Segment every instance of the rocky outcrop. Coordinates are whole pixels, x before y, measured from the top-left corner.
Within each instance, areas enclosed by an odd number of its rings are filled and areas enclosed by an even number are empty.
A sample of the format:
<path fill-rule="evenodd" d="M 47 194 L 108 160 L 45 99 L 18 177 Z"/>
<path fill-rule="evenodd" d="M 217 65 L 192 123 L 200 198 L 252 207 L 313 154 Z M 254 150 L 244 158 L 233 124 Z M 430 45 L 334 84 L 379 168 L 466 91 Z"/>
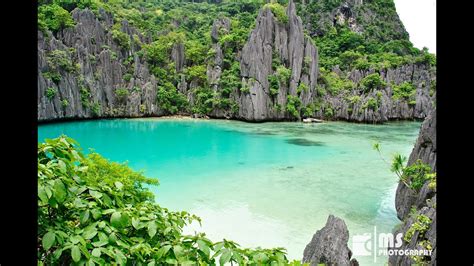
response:
<path fill-rule="evenodd" d="M 305 248 L 302 261 L 304 263 L 310 263 L 310 265 L 318 265 L 322 263 L 326 265 L 359 265 L 356 259 L 351 259 L 352 253 L 350 249 L 348 248 L 347 243 L 349 239 L 349 233 L 346 224 L 342 219 L 329 215 L 328 219 L 325 226 L 314 234 L 311 241 Z"/>
<path fill-rule="evenodd" d="M 220 41 L 223 35 L 231 33 L 230 19 L 224 17 L 215 19 L 210 31 L 211 41 L 207 61 L 206 79 L 193 80 L 185 73 L 190 64 L 182 41 L 173 44 L 169 52 L 170 65 L 174 64 L 176 76 L 172 80 L 173 86 L 188 99 L 189 105 L 188 111 L 192 111 L 199 89 L 212 90 L 214 94 L 212 110 L 202 114 L 215 118 L 228 118 L 249 121 L 289 121 L 309 117 L 327 120 L 344 120 L 362 122 L 382 122 L 394 119 L 423 119 L 432 108 L 434 97 L 430 88 L 435 79 L 435 71 L 422 64 L 411 64 L 392 69 L 381 70 L 380 75 L 388 85 L 384 88 L 363 93 L 357 89 L 335 95 L 320 93 L 317 88 L 325 84 L 318 84 L 319 73 L 317 48 L 306 34 L 301 18 L 297 15 L 295 3 L 290 0 L 283 17 L 276 16 L 268 6 L 261 9 L 256 20 L 256 25 L 243 48 L 237 48 L 229 53 L 227 44 Z M 150 37 L 144 36 L 125 20 L 120 22 L 120 32 L 130 39 L 130 43 L 124 45 L 114 34 L 114 17 L 103 9 L 95 13 L 89 10 L 74 9 L 72 13 L 76 26 L 59 31 L 55 36 L 50 32 L 38 32 L 38 121 L 85 118 L 160 116 L 166 114 L 157 103 L 157 87 L 160 81 L 152 73 L 143 56 L 142 47 L 152 41 Z M 357 31 L 358 7 L 365 5 L 360 1 L 350 1 L 339 6 L 332 15 L 336 22 L 347 23 Z M 391 84 L 400 84 L 406 81 L 416 86 L 416 95 L 409 101 L 392 99 L 393 89 Z M 357 83 L 375 70 L 354 70 L 346 73 L 335 69 L 342 77 Z M 367 108 L 368 102 L 377 99 L 377 108 Z M 360 97 L 357 102 L 348 101 L 353 96 Z M 231 85 L 223 85 L 224 76 Z M 232 62 L 231 66 L 224 64 L 226 60 Z"/>
<path fill-rule="evenodd" d="M 413 164 L 419 159 L 424 163 L 430 165 L 432 171 L 436 171 L 436 109 L 426 119 L 422 125 L 419 136 L 412 152 L 409 158 L 408 165 L 409 166 Z M 406 218 L 409 213 L 412 206 L 419 208 L 423 206 L 428 198 L 432 197 L 435 192 L 431 189 L 429 189 L 427 183 L 422 187 L 419 193 L 416 193 L 401 182 L 400 182 L 397 188 L 395 202 L 398 218 L 402 220 Z"/>
<path fill-rule="evenodd" d="M 141 48 L 140 43 L 149 41 L 125 21 L 121 22 L 121 31 L 132 39 L 129 49 L 123 49 L 113 38 L 111 31 L 113 19 L 109 13 L 101 10 L 98 16 L 88 9 L 82 10 L 76 9 L 72 11 L 72 16 L 76 24 L 73 28 L 68 28 L 61 31 L 55 36 L 50 32 L 38 32 L 38 120 L 42 121 L 69 118 L 74 119 L 96 117 L 124 117 L 155 116 L 163 114 L 156 104 L 156 79 L 149 71 L 147 65 L 136 53 Z M 119 88 L 122 94 L 116 92 Z"/>
<path fill-rule="evenodd" d="M 426 256 L 423 260 L 431 265 L 436 265 L 436 187 L 430 187 L 429 182 L 427 180 L 420 190 L 416 192 L 408 188 L 404 183 L 400 182 L 397 188 L 395 202 L 398 218 L 403 221 L 402 226 L 395 230 L 394 234 L 403 233 L 405 236 L 415 224 L 419 225 L 423 221 L 420 221 L 420 217 L 424 218 L 425 230 L 415 230 L 413 236 L 407 241 L 403 241 L 403 245 L 397 249 L 426 249 L 428 245 L 432 252 L 430 256 Z M 425 120 L 421 128 L 420 133 L 414 148 L 409 158 L 408 166 L 413 165 L 418 159 L 430 166 L 432 171 L 436 172 L 436 110 L 434 110 Z M 414 262 L 412 257 L 408 256 L 394 256 L 389 256 L 389 261 L 391 265 L 409 265 Z"/>
<path fill-rule="evenodd" d="M 380 70 L 380 75 L 387 86 L 381 89 L 369 91 L 368 93 L 363 93 L 358 89 L 343 92 L 336 95 L 327 94 L 322 96 L 318 101 L 322 104 L 324 108 L 320 108 L 314 115 L 319 118 L 375 123 L 392 120 L 417 119 L 424 119 L 434 107 L 435 94 L 432 93 L 431 85 L 436 81 L 436 75 L 435 71 L 425 64 L 409 64 L 398 67 Z M 398 99 L 394 99 L 393 94 L 393 85 L 400 85 L 406 81 L 416 87 L 416 91 L 412 100 Z M 347 73 L 344 73 L 336 69 L 332 71 L 338 73 L 342 78 L 346 78 L 356 84 L 358 83 L 365 77 L 376 72 L 372 70 L 363 71 L 359 70 L 354 70 Z M 377 104 L 376 108 L 371 108 L 366 105 L 369 100 L 375 100 Z M 360 97 L 356 102 L 352 102 L 348 99 L 355 96 Z"/>
<path fill-rule="evenodd" d="M 308 37 L 304 35 L 301 19 L 296 14 L 295 4 L 291 0 L 286 10 L 287 22 L 279 21 L 272 12 L 270 8 L 263 8 L 258 15 L 255 28 L 250 35 L 249 40 L 243 48 L 241 55 L 240 67 L 243 85 L 247 90 L 240 90 L 234 97 L 239 106 L 239 111 L 235 118 L 252 121 L 279 120 L 294 119 L 285 109 L 289 96 L 298 98 L 303 106 L 311 102 L 315 95 L 315 88 L 317 79 L 318 67 L 317 49 Z M 283 67 L 292 71 L 288 80 L 280 79 L 277 88 L 272 89 L 268 77 L 275 74 L 277 67 Z M 297 92 L 298 86 L 307 86 L 306 90 Z"/>

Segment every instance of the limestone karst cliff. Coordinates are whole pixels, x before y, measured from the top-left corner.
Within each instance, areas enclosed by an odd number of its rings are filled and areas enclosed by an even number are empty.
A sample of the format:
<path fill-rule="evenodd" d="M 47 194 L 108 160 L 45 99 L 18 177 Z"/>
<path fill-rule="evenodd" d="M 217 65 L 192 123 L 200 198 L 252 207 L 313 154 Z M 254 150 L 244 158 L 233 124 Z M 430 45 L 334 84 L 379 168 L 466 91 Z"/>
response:
<path fill-rule="evenodd" d="M 428 265 L 436 265 L 436 184 L 430 180 L 426 180 L 418 191 L 408 188 L 403 182 L 399 182 L 396 193 L 395 205 L 398 217 L 403 223 L 395 230 L 395 234 L 402 233 L 406 236 L 408 235 L 399 249 L 427 249 L 431 250 L 431 256 L 417 258 Z M 436 172 L 436 159 L 437 155 L 436 134 L 436 110 L 433 110 L 425 120 L 422 125 L 418 138 L 408 160 L 408 166 L 415 164 L 419 160 L 430 168 L 431 171 Z M 389 257 L 389 263 L 392 265 L 409 265 L 416 262 L 421 263 L 408 256 L 398 256 L 394 255 Z M 413 176 L 408 177 L 413 179 Z"/>
<path fill-rule="evenodd" d="M 280 22 L 268 7 L 260 10 L 255 27 L 242 51 L 240 65 L 243 84 L 248 88 L 248 92 L 235 95 L 236 100 L 240 107 L 237 118 L 254 121 L 267 120 L 291 119 L 292 117 L 284 107 L 288 104 L 289 97 L 296 97 L 302 106 L 309 104 L 315 97 L 315 89 L 317 80 L 318 66 L 317 50 L 309 37 L 305 36 L 301 20 L 296 14 L 295 5 L 291 0 L 286 10 L 287 23 Z M 273 74 L 278 80 L 278 85 L 274 86 L 269 78 Z M 285 77 L 283 71 L 289 72 Z M 304 90 L 297 89 L 305 86 Z"/>
<path fill-rule="evenodd" d="M 255 13 L 254 25 L 243 31 L 239 21 L 231 16 L 235 10 L 216 17 L 200 28 L 209 33 L 209 40 L 202 43 L 198 54 L 203 59 L 196 60 L 192 45 L 204 39 L 195 40 L 191 37 L 167 38 L 182 33 L 186 18 L 170 20 L 170 25 L 160 25 L 161 31 L 143 30 L 136 21 L 129 22 L 122 14 L 99 8 L 76 8 L 70 12 L 74 25 L 53 32 L 47 29 L 38 31 L 38 121 L 89 118 L 159 116 L 178 113 L 205 115 L 212 117 L 256 121 L 298 120 L 304 117 L 314 117 L 329 120 L 344 120 L 362 122 L 382 122 L 395 119 L 423 119 L 434 106 L 435 95 L 436 69 L 424 62 L 404 62 L 395 66 L 369 67 L 361 69 L 339 64 L 323 71 L 320 63 L 323 58 L 314 40 L 335 27 L 346 28 L 370 41 L 380 35 L 376 30 L 386 26 L 379 24 L 379 18 L 390 16 L 374 8 L 374 3 L 358 1 L 338 4 L 333 7 L 325 1 L 320 2 L 329 12 L 318 7 L 313 14 L 301 12 L 302 6 L 309 10 L 315 3 L 295 3 L 290 0 L 286 7 L 272 4 L 254 8 L 245 5 L 241 7 Z M 385 35 L 394 38 L 405 38 L 405 30 L 397 18 Z M 385 85 L 368 89 L 363 86 L 365 78 L 372 74 L 379 74 Z M 414 90 L 407 97 L 397 97 L 395 90 L 406 83 Z M 169 48 L 155 51 L 155 44 L 161 37 Z M 131 11 L 147 14 L 142 7 Z M 225 4 L 212 3 L 216 8 Z"/>
<path fill-rule="evenodd" d="M 136 41 L 131 44 L 129 49 L 123 49 L 114 41 L 110 30 L 113 24 L 113 19 L 110 13 L 103 11 L 97 15 L 88 9 L 82 10 L 76 9 L 71 13 L 76 25 L 71 28 L 64 29 L 55 36 L 50 32 L 45 33 L 38 31 L 38 121 L 68 118 L 115 117 L 133 117 L 155 115 L 163 115 L 156 103 L 157 94 L 156 79 L 149 71 L 147 65 L 136 53 L 141 48 L 139 43 L 149 41 L 125 21 L 121 22 L 121 30 L 132 38 L 136 36 Z M 128 80 L 124 77 L 128 74 L 133 76 Z M 127 92 L 122 95 L 118 94 L 119 91 Z"/>

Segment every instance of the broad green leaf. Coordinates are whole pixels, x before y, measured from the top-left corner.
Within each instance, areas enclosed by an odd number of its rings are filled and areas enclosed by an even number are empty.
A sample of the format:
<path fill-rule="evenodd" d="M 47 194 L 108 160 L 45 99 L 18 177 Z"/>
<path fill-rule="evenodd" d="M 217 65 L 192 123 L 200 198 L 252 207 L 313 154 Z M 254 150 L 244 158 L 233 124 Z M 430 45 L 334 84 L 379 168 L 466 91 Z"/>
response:
<path fill-rule="evenodd" d="M 153 238 L 156 234 L 157 230 L 157 226 L 155 222 L 156 221 L 150 221 L 148 224 L 147 228 L 148 230 L 148 236 L 149 234 L 150 238 Z"/>
<path fill-rule="evenodd" d="M 169 233 L 172 229 L 172 227 L 168 227 L 164 230 L 163 234 L 168 235 L 166 234 L 170 234 Z"/>
<path fill-rule="evenodd" d="M 75 236 L 72 236 L 69 238 L 72 243 L 75 244 L 76 244 L 80 242 L 80 239 L 81 237 L 77 235 L 73 235 Z"/>
<path fill-rule="evenodd" d="M 110 221 L 111 225 L 117 228 L 120 228 L 121 226 L 122 218 L 122 214 L 119 212 L 114 212 L 111 216 Z"/>
<path fill-rule="evenodd" d="M 173 246 L 173 251 L 175 255 L 175 257 L 179 259 L 181 256 L 182 258 L 183 252 L 183 247 L 179 246 L 180 245 L 177 245 Z"/>
<path fill-rule="evenodd" d="M 74 206 L 77 208 L 81 208 L 87 206 L 80 198 L 76 198 L 74 201 Z"/>
<path fill-rule="evenodd" d="M 88 229 L 84 231 L 82 235 L 83 235 L 84 239 L 90 239 L 94 238 L 97 233 L 98 233 L 96 229 L 94 228 L 88 228 Z"/>
<path fill-rule="evenodd" d="M 178 262 L 176 259 L 169 258 L 164 261 L 168 264 L 176 265 Z"/>
<path fill-rule="evenodd" d="M 77 247 L 76 245 L 72 247 L 71 251 L 71 255 L 73 259 L 75 262 L 79 262 L 79 261 L 81 257 L 81 252 L 78 246 Z"/>
<path fill-rule="evenodd" d="M 97 199 L 101 198 L 103 194 L 97 191 L 93 190 L 89 190 L 89 194 L 93 197 Z"/>
<path fill-rule="evenodd" d="M 136 229 L 138 230 L 139 229 L 142 227 L 140 223 L 140 220 L 134 217 L 132 219 L 132 226 Z"/>
<path fill-rule="evenodd" d="M 202 240 L 198 240 L 196 241 L 200 250 L 205 253 L 208 258 L 210 255 L 210 249 L 208 245 L 203 241 Z"/>
<path fill-rule="evenodd" d="M 55 240 L 55 233 L 51 231 L 49 232 L 48 232 L 43 236 L 42 243 L 43 247 L 45 250 L 49 250 L 50 247 L 54 244 Z"/>
<path fill-rule="evenodd" d="M 104 215 L 110 214 L 116 212 L 116 210 L 114 209 L 106 209 L 108 210 L 103 210 L 102 213 Z"/>
<path fill-rule="evenodd" d="M 101 252 L 99 248 L 94 248 L 92 251 L 92 255 L 96 257 L 100 257 L 101 256 Z"/>
<path fill-rule="evenodd" d="M 60 258 L 62 254 L 63 250 L 62 248 L 55 250 L 55 253 L 54 251 L 53 256 L 56 260 Z"/>
<path fill-rule="evenodd" d="M 112 243 L 116 243 L 117 239 L 116 235 L 113 233 L 109 235 L 109 242 Z"/>
<path fill-rule="evenodd" d="M 226 249 L 222 252 L 222 253 L 219 260 L 220 265 L 224 265 L 225 263 L 229 262 L 232 256 L 232 254 L 230 250 Z"/>
<path fill-rule="evenodd" d="M 122 190 L 123 186 L 123 184 L 121 182 L 117 181 L 114 183 L 118 190 Z"/>
<path fill-rule="evenodd" d="M 167 254 L 168 250 L 169 251 L 171 247 L 171 245 L 167 245 L 162 247 L 158 250 L 157 255 L 157 257 L 155 258 L 159 259 Z"/>
<path fill-rule="evenodd" d="M 61 180 L 57 179 L 55 181 L 53 189 L 54 189 L 54 195 L 58 203 L 62 203 L 66 198 L 67 194 L 66 188 L 64 184 Z"/>
<path fill-rule="evenodd" d="M 85 210 L 84 213 L 83 211 L 80 217 L 80 221 L 83 225 L 84 224 L 88 221 L 90 215 L 90 211 L 89 210 Z"/>
<path fill-rule="evenodd" d="M 43 187 L 39 187 L 38 192 L 38 196 L 43 203 L 47 203 L 48 201 L 48 197 L 46 192 L 44 188 Z"/>
<path fill-rule="evenodd" d="M 268 261 L 268 256 L 266 254 L 262 253 L 257 253 L 259 254 L 256 254 L 253 258 L 255 262 L 264 263 Z"/>
<path fill-rule="evenodd" d="M 64 174 L 65 174 L 67 170 L 66 163 L 65 165 L 64 161 L 60 160 L 58 160 L 58 166 L 60 171 Z"/>
<path fill-rule="evenodd" d="M 102 212 L 98 209 L 95 209 L 91 210 L 91 211 L 93 219 L 97 220 L 98 219 L 102 216 Z"/>
<path fill-rule="evenodd" d="M 146 265 L 149 266 L 155 266 L 156 265 L 154 260 L 150 262 Z"/>
<path fill-rule="evenodd" d="M 233 251 L 233 255 L 232 256 L 238 264 L 238 265 L 242 265 L 243 261 L 243 260 L 242 256 L 238 253 L 239 252 Z"/>
<path fill-rule="evenodd" d="M 220 250 L 224 245 L 224 244 L 225 243 L 221 242 L 219 243 L 218 243 L 213 246 L 213 250 L 216 252 Z"/>
<path fill-rule="evenodd" d="M 107 240 L 102 240 L 95 242 L 94 242 L 91 244 L 95 247 L 101 247 L 108 244 L 109 242 L 108 238 Z"/>

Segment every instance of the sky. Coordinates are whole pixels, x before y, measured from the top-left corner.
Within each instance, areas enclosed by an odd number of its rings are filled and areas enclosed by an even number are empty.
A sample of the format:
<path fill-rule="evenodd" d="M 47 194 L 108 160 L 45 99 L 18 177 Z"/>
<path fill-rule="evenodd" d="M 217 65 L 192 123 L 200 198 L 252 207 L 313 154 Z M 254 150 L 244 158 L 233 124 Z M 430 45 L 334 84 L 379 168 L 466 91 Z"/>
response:
<path fill-rule="evenodd" d="M 410 36 L 410 40 L 414 45 L 415 47 L 420 48 L 427 47 L 430 53 L 436 53 L 436 0 L 394 0 L 398 14 Z"/>

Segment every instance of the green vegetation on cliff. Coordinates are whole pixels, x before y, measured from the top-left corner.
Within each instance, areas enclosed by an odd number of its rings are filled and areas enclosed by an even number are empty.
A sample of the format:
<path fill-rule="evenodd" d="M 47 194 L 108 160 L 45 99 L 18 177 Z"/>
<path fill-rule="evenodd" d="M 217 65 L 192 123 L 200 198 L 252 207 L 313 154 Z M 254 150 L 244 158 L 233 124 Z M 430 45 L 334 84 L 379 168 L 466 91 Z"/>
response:
<path fill-rule="evenodd" d="M 71 13 L 75 8 L 92 10 L 100 23 L 104 24 L 104 11 L 114 15 L 107 29 L 115 45 L 113 50 L 106 44 L 103 49 L 110 50 L 112 59 L 122 58 L 120 63 L 126 68 L 122 74 L 124 83 L 133 82 L 135 66 L 133 52 L 146 62 L 149 70 L 156 78 L 157 105 L 168 114 L 181 112 L 207 114 L 219 109 L 228 114 L 237 113 L 239 106 L 235 101 L 235 93 L 249 93 L 249 83 L 243 84 L 240 69 L 240 60 L 242 49 L 255 25 L 257 14 L 263 8 L 269 8 L 279 22 L 286 23 L 288 18 L 285 8 L 289 0 L 240 0 L 204 1 L 188 0 L 180 1 L 168 0 L 151 2 L 147 1 L 58 0 L 38 2 L 38 27 L 43 32 L 51 31 L 54 35 L 63 30 L 70 30 L 75 24 Z M 425 49 L 416 49 L 409 40 L 408 35 L 396 12 L 393 0 L 384 0 L 348 1 L 337 0 L 295 1 L 298 13 L 303 21 L 304 33 L 313 40 L 318 50 L 319 80 L 317 97 L 324 97 L 328 92 L 328 97 L 346 96 L 349 91 L 356 90 L 366 94 L 373 89 L 383 89 L 388 86 L 381 78 L 378 84 L 369 79 L 387 70 L 409 64 L 421 65 L 435 69 L 436 57 Z M 58 50 L 50 52 L 47 56 L 49 67 L 42 71 L 44 77 L 59 85 L 62 77 L 67 74 L 79 76 L 81 68 L 77 63 L 76 52 Z M 270 97 L 276 99 L 281 87 L 288 87 L 292 69 L 286 69 L 276 56 L 272 64 L 273 72 L 268 76 Z M 392 99 L 406 101 L 412 106 L 416 103 L 414 87 L 402 83 L 393 87 Z M 348 75 L 352 70 L 359 70 L 363 82 Z M 293 103 L 289 98 L 290 108 L 281 108 L 294 118 Z M 124 32 L 127 23 L 137 30 L 139 34 Z M 309 71 L 309 57 L 304 59 L 303 74 Z M 213 23 L 228 20 L 224 25 L 216 26 L 217 32 L 213 32 Z M 308 106 L 301 109 L 310 117 L 310 111 L 317 110 Z M 95 113 L 88 101 L 84 101 L 82 106 Z M 298 84 L 298 97 L 307 84 Z M 95 74 L 96 81 L 102 77 L 98 69 Z M 90 55 L 92 64 L 97 60 L 96 55 Z M 333 115 L 335 110 L 328 108 L 327 115 Z M 212 80 L 212 73 L 219 73 L 219 77 Z M 121 94 L 115 96 L 125 98 L 129 96 Z M 430 87 L 435 88 L 435 82 Z"/>

